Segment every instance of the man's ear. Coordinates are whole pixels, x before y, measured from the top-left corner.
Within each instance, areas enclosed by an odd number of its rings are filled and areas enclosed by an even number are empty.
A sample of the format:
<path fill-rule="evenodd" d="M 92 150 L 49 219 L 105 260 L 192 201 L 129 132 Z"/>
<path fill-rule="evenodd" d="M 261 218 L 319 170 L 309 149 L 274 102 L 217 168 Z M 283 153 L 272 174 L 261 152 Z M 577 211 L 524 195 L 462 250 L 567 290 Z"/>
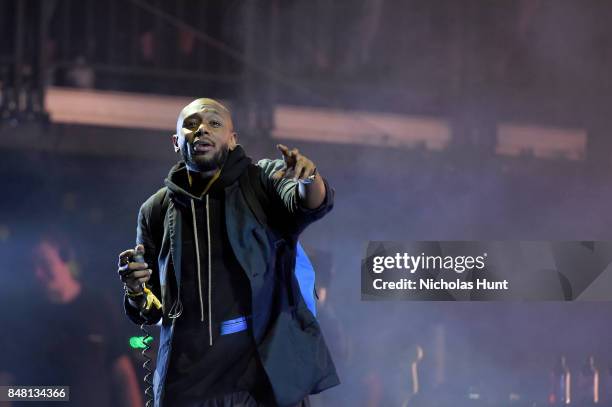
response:
<path fill-rule="evenodd" d="M 229 141 L 229 148 L 230 150 L 234 150 L 238 143 L 238 134 L 235 132 L 233 132 Z"/>
<path fill-rule="evenodd" d="M 175 153 L 178 153 L 180 150 L 180 148 L 178 144 L 178 136 L 175 134 L 172 135 L 172 140 Z"/>

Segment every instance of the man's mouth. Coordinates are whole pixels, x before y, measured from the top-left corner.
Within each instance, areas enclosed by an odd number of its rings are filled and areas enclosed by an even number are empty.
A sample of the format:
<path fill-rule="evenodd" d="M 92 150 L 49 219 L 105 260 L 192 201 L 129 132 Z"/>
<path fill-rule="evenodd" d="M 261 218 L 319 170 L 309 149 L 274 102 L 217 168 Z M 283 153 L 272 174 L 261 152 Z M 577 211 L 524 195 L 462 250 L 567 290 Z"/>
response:
<path fill-rule="evenodd" d="M 193 148 L 194 152 L 199 153 L 205 153 L 214 149 L 214 145 L 211 141 L 203 139 L 199 139 L 201 140 L 196 140 L 193 144 Z"/>

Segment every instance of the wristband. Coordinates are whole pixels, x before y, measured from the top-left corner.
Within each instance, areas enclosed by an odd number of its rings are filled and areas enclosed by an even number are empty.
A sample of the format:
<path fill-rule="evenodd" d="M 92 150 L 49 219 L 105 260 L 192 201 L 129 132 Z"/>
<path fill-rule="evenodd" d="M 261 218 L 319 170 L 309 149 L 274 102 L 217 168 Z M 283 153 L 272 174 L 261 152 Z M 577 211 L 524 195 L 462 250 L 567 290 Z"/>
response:
<path fill-rule="evenodd" d="M 129 290 L 129 289 L 125 283 L 124 286 L 125 295 L 130 298 L 137 298 L 142 296 L 146 293 L 144 291 L 134 292 Z"/>
<path fill-rule="evenodd" d="M 314 182 L 317 175 L 318 174 L 317 169 L 315 166 L 312 175 L 304 179 L 300 179 L 297 181 L 303 184 L 306 185 L 310 184 Z"/>

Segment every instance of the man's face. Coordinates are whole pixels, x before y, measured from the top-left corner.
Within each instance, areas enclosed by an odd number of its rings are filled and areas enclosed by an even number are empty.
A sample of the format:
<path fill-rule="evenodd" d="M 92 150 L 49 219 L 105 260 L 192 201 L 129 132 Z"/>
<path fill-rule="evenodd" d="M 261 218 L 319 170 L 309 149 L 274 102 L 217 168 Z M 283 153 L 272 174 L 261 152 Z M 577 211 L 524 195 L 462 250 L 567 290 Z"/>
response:
<path fill-rule="evenodd" d="M 207 172 L 219 169 L 225 161 L 230 150 L 236 146 L 236 135 L 234 131 L 230 113 L 223 105 L 213 99 L 197 99 L 185 107 L 179 115 L 177 123 L 177 132 L 174 138 L 175 149 L 180 150 L 183 159 L 190 171 L 199 172 Z"/>

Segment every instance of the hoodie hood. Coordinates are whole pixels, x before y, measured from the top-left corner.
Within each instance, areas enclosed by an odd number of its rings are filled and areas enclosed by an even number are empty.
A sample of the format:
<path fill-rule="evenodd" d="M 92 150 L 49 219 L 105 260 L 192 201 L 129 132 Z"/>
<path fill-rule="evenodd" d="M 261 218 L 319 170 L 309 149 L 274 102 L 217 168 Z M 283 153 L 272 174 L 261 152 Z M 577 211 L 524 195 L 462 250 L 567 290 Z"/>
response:
<path fill-rule="evenodd" d="M 251 158 L 246 155 L 242 146 L 238 145 L 229 152 L 225 163 L 222 168 L 219 178 L 213 183 L 209 191 L 211 193 L 215 193 L 219 192 L 236 181 L 252 162 Z M 164 183 L 168 189 L 171 198 L 174 202 L 186 207 L 190 207 L 190 199 L 201 200 L 204 196 L 197 196 L 192 194 L 189 190 L 188 172 L 185 163 L 182 161 L 172 167 Z"/>

